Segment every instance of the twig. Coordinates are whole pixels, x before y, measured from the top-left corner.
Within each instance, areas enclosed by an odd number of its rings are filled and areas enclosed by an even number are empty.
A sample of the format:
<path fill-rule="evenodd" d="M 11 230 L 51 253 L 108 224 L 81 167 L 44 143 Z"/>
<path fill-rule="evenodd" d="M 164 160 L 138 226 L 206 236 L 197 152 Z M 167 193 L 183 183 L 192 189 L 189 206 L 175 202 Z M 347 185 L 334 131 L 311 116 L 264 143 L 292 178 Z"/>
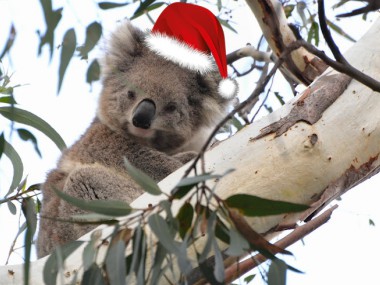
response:
<path fill-rule="evenodd" d="M 282 248 L 286 248 L 291 245 L 300 240 L 324 224 L 329 221 L 333 212 L 339 205 L 335 205 L 307 223 L 297 228 L 289 234 L 274 244 L 277 246 Z M 261 254 L 256 254 L 253 258 L 249 258 L 241 262 L 232 265 L 228 267 L 225 271 L 225 282 L 227 283 L 231 282 L 240 276 L 241 276 L 267 260 L 267 258 Z"/>
<path fill-rule="evenodd" d="M 328 45 L 334 56 L 337 61 L 343 64 L 348 64 L 348 63 L 341 53 L 337 45 L 336 45 L 328 28 L 327 25 L 324 6 L 324 1 L 322 0 L 318 0 L 318 14 L 321 31 Z"/>

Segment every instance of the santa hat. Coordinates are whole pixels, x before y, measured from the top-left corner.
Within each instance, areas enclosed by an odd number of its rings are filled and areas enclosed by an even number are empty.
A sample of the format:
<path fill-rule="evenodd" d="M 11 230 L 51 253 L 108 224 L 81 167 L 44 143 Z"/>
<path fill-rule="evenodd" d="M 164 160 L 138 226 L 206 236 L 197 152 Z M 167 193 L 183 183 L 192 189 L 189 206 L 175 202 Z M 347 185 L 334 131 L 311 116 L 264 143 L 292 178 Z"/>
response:
<path fill-rule="evenodd" d="M 153 27 L 152 32 L 146 39 L 147 46 L 153 51 L 164 58 L 180 65 L 181 66 L 204 74 L 212 70 L 215 62 L 223 79 L 219 85 L 219 94 L 228 99 L 232 98 L 237 91 L 237 87 L 234 81 L 228 78 L 227 69 L 225 43 L 224 34 L 221 25 L 215 16 L 207 9 L 193 4 L 181 3 L 173 3 L 166 8 L 161 14 Z"/>

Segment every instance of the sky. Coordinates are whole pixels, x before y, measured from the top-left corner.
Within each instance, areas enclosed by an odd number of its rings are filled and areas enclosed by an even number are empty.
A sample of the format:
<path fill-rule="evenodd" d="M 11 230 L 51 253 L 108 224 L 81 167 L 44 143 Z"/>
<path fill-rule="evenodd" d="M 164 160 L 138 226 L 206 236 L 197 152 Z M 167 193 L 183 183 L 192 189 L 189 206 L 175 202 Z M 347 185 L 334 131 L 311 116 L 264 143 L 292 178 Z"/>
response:
<path fill-rule="evenodd" d="M 38 37 L 35 30 L 44 31 L 45 27 L 38 0 L 0 0 L 0 45 L 5 42 L 9 29 L 9 23 L 13 21 L 18 32 L 17 39 L 10 58 L 4 59 L 3 68 L 13 74 L 12 83 L 23 85 L 15 90 L 15 95 L 20 107 L 36 114 L 48 122 L 61 134 L 67 145 L 71 145 L 84 131 L 94 117 L 100 85 L 96 84 L 91 89 L 85 82 L 84 74 L 88 65 L 76 58 L 70 64 L 60 94 L 56 94 L 57 82 L 58 56 L 49 63 L 48 49 L 44 49 L 41 57 L 37 58 Z M 289 284 L 379 284 L 379 279 L 375 259 L 380 253 L 380 214 L 378 210 L 380 176 L 377 175 L 344 195 L 330 222 L 290 248 L 295 256 L 285 260 L 306 274 L 288 273 Z M 57 29 L 56 45 L 67 29 L 74 25 L 79 28 L 77 33 L 78 43 L 83 42 L 85 27 L 95 18 L 101 19 L 102 23 L 106 28 L 105 34 L 112 30 L 116 20 L 131 16 L 137 5 L 116 11 L 98 12 L 94 7 L 94 2 L 90 0 L 68 1 L 55 1 L 57 7 L 66 5 L 63 19 Z M 29 185 L 43 181 L 47 171 L 53 168 L 60 154 L 58 148 L 42 134 L 33 132 L 37 137 L 42 154 L 42 160 L 36 155 L 31 144 L 20 141 L 15 133 L 10 138 L 12 143 L 22 156 Z M 259 29 L 249 10 L 243 8 L 242 2 L 238 2 L 234 27 L 238 30 L 239 36 L 225 29 L 228 53 L 250 42 L 255 44 L 260 36 Z M 0 232 L 2 233 L 0 249 L 0 265 L 5 264 L 9 248 L 18 230 L 18 212 L 16 216 L 11 215 L 6 205 L 0 205 Z M 358 18 L 342 20 L 338 23 L 345 27 L 356 40 L 371 25 Z M 0 161 L 0 197 L 3 197 L 10 182 L 10 163 L 3 157 Z M 246 98 L 253 89 L 248 87 L 255 77 L 249 76 L 240 81 L 242 93 L 239 95 Z M 143 28 L 150 28 L 151 24 L 143 17 L 132 23 Z M 22 263 L 21 250 L 11 256 L 10 263 Z M 337 40 L 343 51 L 349 47 L 351 43 L 335 35 Z M 274 85 L 273 89 L 280 91 L 284 94 L 288 91 L 282 82 Z M 90 59 L 99 55 L 101 51 L 90 54 Z M 375 226 L 369 226 L 369 218 L 375 222 Z M 9 123 L 0 118 L 0 125 Z M 360 29 L 352 29 L 360 25 Z M 18 245 L 22 245 L 22 238 Z"/>

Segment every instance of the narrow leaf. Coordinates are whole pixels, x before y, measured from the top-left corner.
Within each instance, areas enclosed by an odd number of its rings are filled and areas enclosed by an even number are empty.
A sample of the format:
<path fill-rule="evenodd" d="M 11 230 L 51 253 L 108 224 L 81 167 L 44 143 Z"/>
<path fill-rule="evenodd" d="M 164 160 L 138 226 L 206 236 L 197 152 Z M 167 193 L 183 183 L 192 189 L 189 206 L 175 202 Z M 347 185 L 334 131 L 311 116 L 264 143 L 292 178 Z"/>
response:
<path fill-rule="evenodd" d="M 132 165 L 126 158 L 124 158 L 124 162 L 128 173 L 135 182 L 140 186 L 148 193 L 154 195 L 158 195 L 162 194 L 162 193 L 156 182 L 150 177 L 146 174 Z"/>
<path fill-rule="evenodd" d="M 354 39 L 341 28 L 339 26 L 327 19 L 326 20 L 326 21 L 329 27 L 336 32 L 347 39 L 348 40 L 352 42 L 356 42 L 356 40 Z"/>
<path fill-rule="evenodd" d="M 122 240 L 118 240 L 108 250 L 105 262 L 106 264 L 107 276 L 110 282 L 110 285 L 121 285 L 126 284 L 126 278 L 125 255 L 125 244 Z"/>
<path fill-rule="evenodd" d="M 43 279 L 45 284 L 54 285 L 58 284 L 57 283 L 57 275 L 59 271 L 59 264 L 63 264 L 64 260 L 73 252 L 80 246 L 85 242 L 83 241 L 74 241 L 62 246 L 58 246 L 54 252 L 48 257 L 44 266 L 43 273 Z"/>
<path fill-rule="evenodd" d="M 115 8 L 116 8 L 128 5 L 132 3 L 132 2 L 121 3 L 107 2 L 102 2 L 98 3 L 99 8 L 103 9 L 104 10 Z"/>
<path fill-rule="evenodd" d="M 3 131 L 0 136 L 0 159 L 1 159 L 3 152 L 4 154 L 5 141 L 5 137 Z"/>
<path fill-rule="evenodd" d="M 218 179 L 222 177 L 222 175 L 215 175 L 208 173 L 202 175 L 191 177 L 186 177 L 181 179 L 176 186 L 172 191 L 173 198 L 176 199 L 180 199 L 184 197 L 190 190 L 201 182 L 203 182 L 212 179 Z"/>
<path fill-rule="evenodd" d="M 16 215 L 17 211 L 17 209 L 15 205 L 14 205 L 12 201 L 8 201 L 7 204 L 8 208 L 11 213 L 11 214 Z"/>
<path fill-rule="evenodd" d="M 234 256 L 238 257 L 241 256 L 248 251 L 249 251 L 250 247 L 249 244 L 245 238 L 241 236 L 242 235 L 233 228 L 232 227 L 229 231 L 230 241 L 229 246 L 225 253 L 230 256 Z"/>
<path fill-rule="evenodd" d="M 199 267 L 203 275 L 210 284 L 217 285 L 222 285 L 225 283 L 222 283 L 217 280 L 216 279 L 213 273 L 213 268 L 209 265 L 207 261 L 200 261 L 200 257 L 199 254 L 197 254 Z"/>
<path fill-rule="evenodd" d="M 59 71 L 59 78 L 57 94 L 58 92 L 59 94 L 62 84 L 65 73 L 70 61 L 72 58 L 74 54 L 76 46 L 76 39 L 75 30 L 72 28 L 65 33 L 62 44 L 61 49 L 61 53 Z"/>
<path fill-rule="evenodd" d="M 13 96 L 2 96 L 4 97 L 0 97 L 0 103 L 4 103 L 13 105 L 17 104 L 17 103 L 14 98 Z"/>
<path fill-rule="evenodd" d="M 237 34 L 237 31 L 230 25 L 228 20 L 226 20 L 218 18 L 218 21 L 221 22 L 219 23 L 232 31 Z"/>
<path fill-rule="evenodd" d="M 12 22 L 11 27 L 8 36 L 8 38 L 3 50 L 0 55 L 0 60 L 7 54 L 12 47 L 16 37 L 16 30 Z"/>
<path fill-rule="evenodd" d="M 269 285 L 286 285 L 286 276 L 287 264 L 283 261 L 279 259 L 273 259 L 269 268 L 268 274 L 267 277 L 268 278 L 267 283 Z"/>
<path fill-rule="evenodd" d="M 246 216 L 262 216 L 282 214 L 286 213 L 301 212 L 307 210 L 310 206 L 281 201 L 273 200 L 266 199 L 251 195 L 245 194 L 237 194 L 226 198 L 225 202 L 229 207 L 238 209 Z"/>
<path fill-rule="evenodd" d="M 193 217 L 194 213 L 194 210 L 192 206 L 189 202 L 186 202 L 180 209 L 176 217 L 179 223 L 179 233 L 182 239 L 184 239 L 186 235 L 192 224 Z"/>
<path fill-rule="evenodd" d="M 65 143 L 60 135 L 45 121 L 39 117 L 28 111 L 14 107 L 0 107 L 0 114 L 10 120 L 16 122 L 24 124 L 32 127 L 42 132 L 54 142 L 61 151 L 65 149 L 66 147 Z"/>
<path fill-rule="evenodd" d="M 214 236 L 213 239 L 213 244 L 215 261 L 214 274 L 216 280 L 220 282 L 223 282 L 225 278 L 225 273 L 224 266 L 223 257 L 216 240 Z"/>
<path fill-rule="evenodd" d="M 164 273 L 162 269 L 161 270 L 162 265 L 167 253 L 166 249 L 159 243 L 156 248 L 156 251 L 153 264 L 152 265 L 152 272 L 151 285 L 155 285 L 159 284 L 159 281 L 162 274 Z"/>
<path fill-rule="evenodd" d="M 32 198 L 26 198 L 28 199 L 23 199 L 22 204 L 22 209 L 24 216 L 26 220 L 27 227 L 26 232 L 24 239 L 24 260 L 25 258 L 24 267 L 24 285 L 28 285 L 29 283 L 30 263 L 31 252 L 31 248 L 33 240 L 34 232 L 35 234 L 37 223 L 37 218 L 35 210 L 35 206 L 34 202 Z"/>
<path fill-rule="evenodd" d="M 95 285 L 106 285 L 106 284 L 103 277 L 102 272 L 98 265 L 94 264 L 93 264 L 86 270 L 85 271 L 82 280 L 81 285 L 90 285 L 88 284 Z"/>
<path fill-rule="evenodd" d="M 179 247 L 178 242 L 174 241 L 170 230 L 165 220 L 158 214 L 152 214 L 148 219 L 148 223 L 150 227 L 153 232 L 157 237 L 159 241 L 165 248 L 165 249 L 171 253 L 178 254 L 179 252 Z"/>
<path fill-rule="evenodd" d="M 157 2 L 148 6 L 144 9 L 138 9 L 139 11 L 136 10 L 134 14 L 130 19 L 131 20 L 135 19 L 145 14 L 162 6 L 166 2 Z"/>
<path fill-rule="evenodd" d="M 98 81 L 100 78 L 100 66 L 97 60 L 96 59 L 92 61 L 87 70 L 86 77 L 86 82 L 90 84 L 91 85 L 94 81 Z"/>
<path fill-rule="evenodd" d="M 86 32 L 86 37 L 84 45 L 78 48 L 80 55 L 82 59 L 88 59 L 88 53 L 95 47 L 99 40 L 102 34 L 102 25 L 95 21 L 88 26 L 87 25 Z"/>
<path fill-rule="evenodd" d="M 17 152 L 13 147 L 13 146 L 6 141 L 4 141 L 4 153 L 10 160 L 12 164 L 13 168 L 13 176 L 11 184 L 8 192 L 6 196 L 10 194 L 19 184 L 22 179 L 23 173 L 23 164 L 21 158 Z"/>
<path fill-rule="evenodd" d="M 243 216 L 240 215 L 237 211 L 233 209 L 229 209 L 229 215 L 234 225 L 239 232 L 250 244 L 252 249 L 258 251 L 264 255 L 269 258 L 274 258 L 274 255 L 278 253 L 290 254 L 290 252 L 270 243 L 263 237 L 258 233 L 251 228 L 251 227 L 246 221 Z"/>
<path fill-rule="evenodd" d="M 41 159 L 42 155 L 41 152 L 38 146 L 38 143 L 36 138 L 32 133 L 25 129 L 19 128 L 17 131 L 21 139 L 25 141 L 31 141 L 31 142 L 33 145 L 36 152 L 39 156 Z"/>
<path fill-rule="evenodd" d="M 69 195 L 61 191 L 54 189 L 54 192 L 61 198 L 67 202 L 83 210 L 90 211 L 100 214 L 111 216 L 122 216 L 127 215 L 132 212 L 132 208 L 125 202 L 117 200 L 85 200 L 76 198 Z"/>

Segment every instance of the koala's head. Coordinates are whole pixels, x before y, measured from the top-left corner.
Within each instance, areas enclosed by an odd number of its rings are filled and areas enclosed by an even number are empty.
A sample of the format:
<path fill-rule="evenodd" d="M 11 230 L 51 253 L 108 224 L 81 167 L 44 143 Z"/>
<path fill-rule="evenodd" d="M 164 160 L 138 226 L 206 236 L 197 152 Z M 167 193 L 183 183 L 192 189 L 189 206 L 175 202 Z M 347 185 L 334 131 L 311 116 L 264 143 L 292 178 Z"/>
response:
<path fill-rule="evenodd" d="M 98 111 L 98 116 L 101 121 L 113 130 L 136 138 L 141 142 L 164 152 L 171 153 L 188 150 L 195 150 L 203 144 L 209 132 L 225 113 L 233 97 L 226 98 L 220 95 L 218 90 L 219 84 L 222 79 L 215 64 L 210 71 L 203 73 L 183 67 L 159 55 L 150 49 L 146 39 L 151 33 L 144 33 L 127 22 L 119 27 L 112 35 L 103 64 L 103 86 Z"/>

